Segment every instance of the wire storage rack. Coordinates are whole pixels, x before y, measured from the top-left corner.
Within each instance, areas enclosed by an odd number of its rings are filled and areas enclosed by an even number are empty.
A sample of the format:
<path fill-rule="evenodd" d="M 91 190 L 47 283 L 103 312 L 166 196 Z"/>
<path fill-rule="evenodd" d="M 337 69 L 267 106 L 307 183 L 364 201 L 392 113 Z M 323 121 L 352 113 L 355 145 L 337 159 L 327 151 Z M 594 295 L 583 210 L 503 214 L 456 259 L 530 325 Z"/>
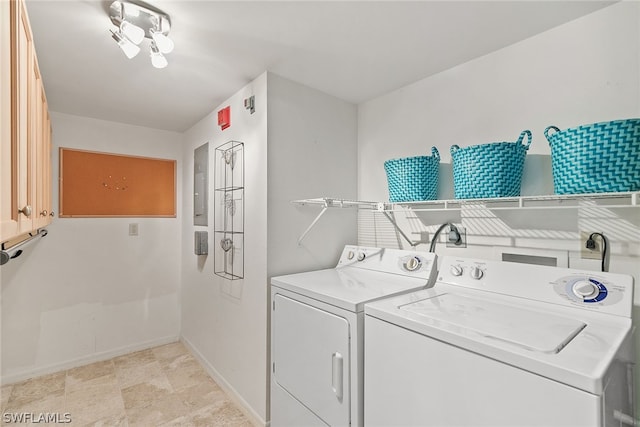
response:
<path fill-rule="evenodd" d="M 217 147 L 214 154 L 214 166 L 215 170 L 214 187 L 214 232 L 215 236 L 214 251 L 215 255 L 214 270 L 216 275 L 230 280 L 243 279 L 244 275 L 244 143 L 237 141 L 230 141 Z"/>

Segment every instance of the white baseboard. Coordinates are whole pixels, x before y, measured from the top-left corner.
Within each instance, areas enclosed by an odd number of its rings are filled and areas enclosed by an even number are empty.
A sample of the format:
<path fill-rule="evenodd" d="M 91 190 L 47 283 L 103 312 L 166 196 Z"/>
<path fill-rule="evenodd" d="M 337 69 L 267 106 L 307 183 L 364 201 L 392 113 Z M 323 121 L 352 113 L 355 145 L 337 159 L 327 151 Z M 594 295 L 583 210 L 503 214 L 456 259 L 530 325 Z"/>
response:
<path fill-rule="evenodd" d="M 207 360 L 188 339 L 183 336 L 179 338 L 183 343 L 198 360 L 213 379 L 229 396 L 238 406 L 243 413 L 251 422 L 255 426 L 265 427 L 269 425 L 240 395 L 224 378 Z"/>
<path fill-rule="evenodd" d="M 137 351 L 143 350 L 170 343 L 179 341 L 179 336 L 168 336 L 165 337 L 134 344 L 106 351 L 92 354 L 63 362 L 16 372 L 5 375 L 0 378 L 0 384 L 5 385 L 23 381 L 32 378 L 73 368 L 109 359 Z"/>

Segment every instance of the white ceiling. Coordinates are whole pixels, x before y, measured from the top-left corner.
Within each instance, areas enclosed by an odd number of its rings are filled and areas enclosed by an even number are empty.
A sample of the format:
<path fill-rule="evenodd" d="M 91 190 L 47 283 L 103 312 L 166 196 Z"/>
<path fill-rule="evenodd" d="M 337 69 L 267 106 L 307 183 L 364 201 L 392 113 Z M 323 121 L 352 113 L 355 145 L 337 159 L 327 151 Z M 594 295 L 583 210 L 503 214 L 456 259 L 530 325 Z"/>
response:
<path fill-rule="evenodd" d="M 168 55 L 169 67 L 157 70 L 150 65 L 147 40 L 140 55 L 128 60 L 107 31 L 113 27 L 107 13 L 110 1 L 82 0 L 28 0 L 27 5 L 50 109 L 54 111 L 174 131 L 185 131 L 246 84 L 267 70 L 354 103 L 359 103 L 514 43 L 609 5 L 611 1 L 299 1 L 152 1 L 153 5 L 164 10 L 172 19 L 171 35 L 176 49 Z"/>

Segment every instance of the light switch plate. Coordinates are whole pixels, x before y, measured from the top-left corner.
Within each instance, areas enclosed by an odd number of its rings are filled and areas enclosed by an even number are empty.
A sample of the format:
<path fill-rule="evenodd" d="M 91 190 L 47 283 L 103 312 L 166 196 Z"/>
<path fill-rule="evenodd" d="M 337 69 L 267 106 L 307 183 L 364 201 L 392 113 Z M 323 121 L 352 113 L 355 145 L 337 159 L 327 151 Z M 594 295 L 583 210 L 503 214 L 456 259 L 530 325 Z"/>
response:
<path fill-rule="evenodd" d="M 138 236 L 139 234 L 139 224 L 137 223 L 130 223 L 129 226 L 129 236 Z"/>

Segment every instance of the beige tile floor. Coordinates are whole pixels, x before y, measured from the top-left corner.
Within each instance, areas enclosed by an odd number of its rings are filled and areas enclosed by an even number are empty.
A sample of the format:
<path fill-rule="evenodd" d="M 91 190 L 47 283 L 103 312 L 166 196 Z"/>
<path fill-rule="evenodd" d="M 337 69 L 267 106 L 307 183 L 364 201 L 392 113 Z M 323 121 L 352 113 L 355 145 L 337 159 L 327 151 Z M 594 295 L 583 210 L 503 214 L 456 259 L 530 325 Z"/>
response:
<path fill-rule="evenodd" d="M 252 425 L 238 408 L 204 370 L 199 363 L 181 343 L 177 342 L 56 373 L 1 387 L 2 425 L 73 426 L 227 426 L 248 427 Z M 41 414 L 58 414 L 59 420 L 64 421 L 67 412 L 72 422 L 61 424 L 39 422 L 30 424 L 17 424 L 7 419 L 7 414 L 17 414 L 29 413 L 37 417 Z"/>

